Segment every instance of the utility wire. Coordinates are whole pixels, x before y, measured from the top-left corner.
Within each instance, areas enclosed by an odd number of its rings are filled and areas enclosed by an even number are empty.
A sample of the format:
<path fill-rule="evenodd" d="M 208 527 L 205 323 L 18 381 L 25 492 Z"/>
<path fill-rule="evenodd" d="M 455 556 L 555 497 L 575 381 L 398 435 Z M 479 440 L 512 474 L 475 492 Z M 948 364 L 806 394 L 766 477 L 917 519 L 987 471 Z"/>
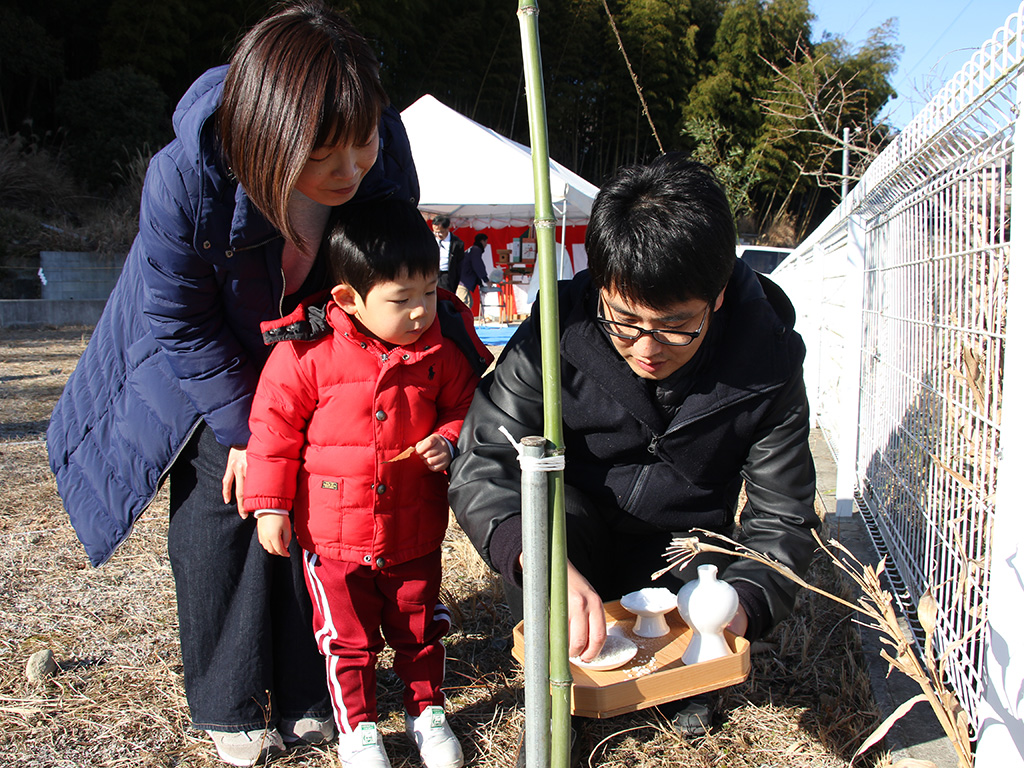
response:
<path fill-rule="evenodd" d="M 917 69 L 933 51 L 939 43 L 958 21 L 973 3 L 973 0 L 969 0 L 949 23 L 942 33 L 936 37 L 932 44 L 913 66 L 908 69 L 900 82 L 896 87 L 897 93 L 901 90 L 904 84 L 911 80 L 913 74 Z M 903 101 L 907 101 L 905 96 L 898 99 L 897 106 Z"/>

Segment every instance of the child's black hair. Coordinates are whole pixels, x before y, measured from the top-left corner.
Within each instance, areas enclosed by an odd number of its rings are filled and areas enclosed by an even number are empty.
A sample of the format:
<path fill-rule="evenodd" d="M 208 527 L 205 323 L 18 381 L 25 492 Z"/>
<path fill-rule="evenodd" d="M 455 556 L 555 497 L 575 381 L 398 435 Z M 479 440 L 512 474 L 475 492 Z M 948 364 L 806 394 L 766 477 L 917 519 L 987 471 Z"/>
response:
<path fill-rule="evenodd" d="M 393 280 L 403 273 L 413 276 L 431 276 L 439 273 L 439 249 L 430 228 L 412 203 L 400 199 L 342 205 L 333 210 L 321 248 L 334 284 L 347 283 L 364 299 L 371 288 L 384 281 Z"/>

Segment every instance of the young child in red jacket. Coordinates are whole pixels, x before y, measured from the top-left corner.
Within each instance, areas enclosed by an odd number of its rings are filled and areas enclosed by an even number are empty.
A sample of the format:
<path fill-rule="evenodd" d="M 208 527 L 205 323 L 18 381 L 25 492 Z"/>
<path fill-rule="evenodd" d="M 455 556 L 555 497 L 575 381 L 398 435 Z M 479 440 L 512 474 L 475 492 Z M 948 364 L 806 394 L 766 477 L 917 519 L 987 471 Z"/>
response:
<path fill-rule="evenodd" d="M 452 296 L 438 289 L 438 251 L 430 230 L 411 202 L 387 201 L 337 208 L 323 245 L 336 287 L 281 321 L 262 326 L 267 342 L 277 342 L 262 373 L 251 412 L 244 508 L 256 513 L 259 541 L 271 553 L 286 556 L 292 531 L 305 552 L 305 576 L 314 607 L 314 634 L 327 663 L 328 684 L 339 734 L 338 753 L 344 768 L 391 768 L 377 727 L 375 663 L 385 641 L 395 650 L 394 670 L 405 683 L 406 730 L 428 768 L 456 768 L 463 765 L 462 749 L 445 718 L 442 687 L 446 654 L 441 639 L 451 625 L 448 610 L 439 603 L 442 540 L 448 523 L 447 468 L 476 385 L 491 356 L 472 330 L 472 314 Z"/>

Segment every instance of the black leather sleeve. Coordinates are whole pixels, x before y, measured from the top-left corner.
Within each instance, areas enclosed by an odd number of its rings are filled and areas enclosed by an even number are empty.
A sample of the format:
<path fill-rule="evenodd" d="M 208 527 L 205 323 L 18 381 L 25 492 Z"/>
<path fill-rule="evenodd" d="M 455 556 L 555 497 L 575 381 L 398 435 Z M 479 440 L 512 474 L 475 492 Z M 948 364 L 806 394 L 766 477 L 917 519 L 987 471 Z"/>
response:
<path fill-rule="evenodd" d="M 797 368 L 790 379 L 774 399 L 772 407 L 765 415 L 741 473 L 745 482 L 747 502 L 741 513 L 739 542 L 789 567 L 800 576 L 806 573 L 816 546 L 811 532 L 820 524 L 814 508 L 815 472 L 808 442 L 809 430 L 809 410 L 801 369 Z M 768 567 L 745 559 L 739 559 L 728 567 L 724 577 L 730 581 L 744 581 L 760 590 L 768 608 L 767 627 L 751 627 L 747 637 L 758 637 L 791 613 L 798 587 L 795 583 Z"/>
<path fill-rule="evenodd" d="M 449 500 L 458 522 L 487 563 L 511 580 L 513 574 L 503 572 L 512 566 L 512 556 L 499 558 L 510 562 L 499 562 L 491 550 L 492 537 L 496 529 L 505 521 L 521 515 L 521 476 L 515 448 L 498 429 L 503 425 L 518 442 L 524 437 L 543 434 L 543 414 L 540 347 L 534 319 L 527 319 L 506 346 L 494 371 L 483 379 L 475 395 L 460 434 L 458 456 L 450 467 Z"/>

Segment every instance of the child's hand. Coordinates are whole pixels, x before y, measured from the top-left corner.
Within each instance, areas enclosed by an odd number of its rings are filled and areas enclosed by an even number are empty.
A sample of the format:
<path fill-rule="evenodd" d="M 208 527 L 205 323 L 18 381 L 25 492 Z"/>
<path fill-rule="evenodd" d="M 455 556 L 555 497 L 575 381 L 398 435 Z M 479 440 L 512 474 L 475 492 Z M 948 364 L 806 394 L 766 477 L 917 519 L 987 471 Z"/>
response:
<path fill-rule="evenodd" d="M 257 522 L 257 530 L 259 541 L 268 553 L 285 557 L 289 556 L 288 548 L 292 534 L 290 516 L 272 513 L 259 515 Z"/>
<path fill-rule="evenodd" d="M 448 441 L 439 435 L 434 433 L 415 444 L 415 451 L 422 459 L 431 471 L 438 472 L 446 470 L 451 462 L 452 456 Z"/>

